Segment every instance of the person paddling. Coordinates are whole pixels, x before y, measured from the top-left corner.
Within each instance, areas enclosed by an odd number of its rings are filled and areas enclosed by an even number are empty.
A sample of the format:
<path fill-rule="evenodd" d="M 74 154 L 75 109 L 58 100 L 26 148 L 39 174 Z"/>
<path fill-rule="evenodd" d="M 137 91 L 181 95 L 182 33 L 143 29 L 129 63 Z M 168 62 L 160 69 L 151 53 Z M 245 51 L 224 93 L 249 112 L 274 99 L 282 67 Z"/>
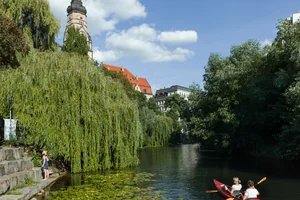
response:
<path fill-rule="evenodd" d="M 248 183 L 248 188 L 245 192 L 243 198 L 243 200 L 245 200 L 253 198 L 257 198 L 258 194 L 259 196 L 260 194 L 256 188 L 254 186 L 254 182 L 251 180 L 249 180 Z"/>
<path fill-rule="evenodd" d="M 233 177 L 233 183 L 234 183 L 231 188 L 230 191 L 225 185 L 225 190 L 229 192 L 230 192 L 231 195 L 235 197 L 239 196 L 240 195 L 241 195 L 240 191 L 242 187 L 241 182 L 238 177 Z"/>

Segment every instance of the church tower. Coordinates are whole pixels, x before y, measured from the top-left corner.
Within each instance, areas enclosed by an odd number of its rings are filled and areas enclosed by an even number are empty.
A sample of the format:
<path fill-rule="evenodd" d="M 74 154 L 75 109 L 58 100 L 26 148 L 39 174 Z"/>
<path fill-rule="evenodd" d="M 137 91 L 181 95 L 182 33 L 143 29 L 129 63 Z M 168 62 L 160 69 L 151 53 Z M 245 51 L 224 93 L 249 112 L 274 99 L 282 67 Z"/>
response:
<path fill-rule="evenodd" d="M 68 16 L 67 14 L 68 20 L 67 25 L 64 34 L 64 42 L 66 41 L 68 29 L 72 26 L 76 28 L 77 29 L 79 29 L 80 33 L 85 35 L 87 39 L 87 41 L 89 48 L 88 56 L 92 59 L 93 57 L 92 45 L 92 41 L 90 36 L 88 32 L 87 19 L 87 11 L 83 4 L 81 0 L 72 0 L 70 6 L 68 6 L 67 10 Z"/>

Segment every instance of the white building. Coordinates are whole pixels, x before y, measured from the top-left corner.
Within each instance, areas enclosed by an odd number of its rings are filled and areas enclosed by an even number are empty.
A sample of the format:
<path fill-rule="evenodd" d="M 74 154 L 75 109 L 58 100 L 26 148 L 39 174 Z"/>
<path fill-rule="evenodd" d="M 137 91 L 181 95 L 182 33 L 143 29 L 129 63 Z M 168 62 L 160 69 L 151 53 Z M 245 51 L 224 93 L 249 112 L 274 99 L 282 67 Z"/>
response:
<path fill-rule="evenodd" d="M 300 22 L 300 12 L 296 12 L 298 13 L 294 13 L 290 16 L 292 17 L 287 18 L 287 20 L 292 22 L 292 24 L 295 24 L 296 22 Z"/>
<path fill-rule="evenodd" d="M 165 99 L 169 96 L 173 95 L 174 94 L 179 94 L 183 99 L 188 100 L 188 98 L 191 92 L 189 88 L 177 85 L 174 85 L 168 88 L 160 89 L 156 91 L 155 98 L 157 103 L 160 107 L 160 109 L 162 112 L 166 112 L 167 110 L 164 105 L 165 103 Z"/>

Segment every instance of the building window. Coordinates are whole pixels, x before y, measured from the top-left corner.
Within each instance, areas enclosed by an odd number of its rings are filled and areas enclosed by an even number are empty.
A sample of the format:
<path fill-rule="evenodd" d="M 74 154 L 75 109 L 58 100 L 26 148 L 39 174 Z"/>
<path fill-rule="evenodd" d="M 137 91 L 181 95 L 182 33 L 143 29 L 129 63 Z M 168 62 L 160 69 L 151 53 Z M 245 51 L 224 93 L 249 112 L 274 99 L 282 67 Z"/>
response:
<path fill-rule="evenodd" d="M 147 91 L 145 88 L 144 90 L 143 90 L 145 94 Z"/>

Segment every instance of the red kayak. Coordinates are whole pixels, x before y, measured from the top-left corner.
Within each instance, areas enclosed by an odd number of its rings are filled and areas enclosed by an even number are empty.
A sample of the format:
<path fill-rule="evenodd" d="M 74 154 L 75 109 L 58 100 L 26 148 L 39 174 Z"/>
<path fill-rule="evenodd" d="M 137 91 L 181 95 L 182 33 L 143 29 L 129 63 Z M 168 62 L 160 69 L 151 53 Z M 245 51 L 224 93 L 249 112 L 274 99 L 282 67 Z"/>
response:
<path fill-rule="evenodd" d="M 216 180 L 215 178 L 214 181 L 213 179 L 215 185 L 218 190 L 218 191 L 225 199 L 230 198 L 234 198 L 236 200 L 241 200 L 241 198 L 236 198 L 229 193 L 231 192 L 225 191 L 224 186 L 225 188 L 225 184 Z M 250 200 L 261 200 L 258 198 L 253 198 Z M 227 185 L 226 185 L 229 190 L 232 187 Z M 243 194 L 244 193 L 241 189 L 241 193 Z"/>

